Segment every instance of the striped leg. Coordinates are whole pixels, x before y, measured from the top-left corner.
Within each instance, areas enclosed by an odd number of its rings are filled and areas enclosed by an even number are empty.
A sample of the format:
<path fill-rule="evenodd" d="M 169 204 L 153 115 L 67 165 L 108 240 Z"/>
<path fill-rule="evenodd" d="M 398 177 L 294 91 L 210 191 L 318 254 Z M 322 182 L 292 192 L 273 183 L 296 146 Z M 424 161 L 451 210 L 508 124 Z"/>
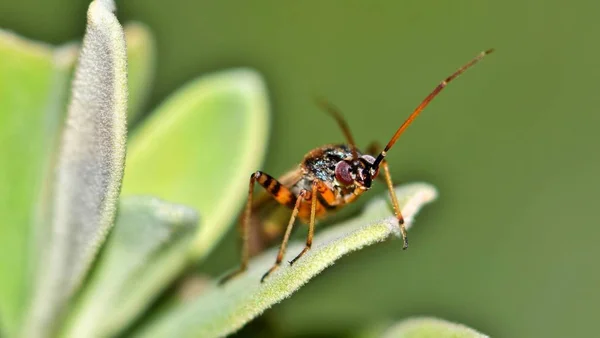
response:
<path fill-rule="evenodd" d="M 252 206 L 252 201 L 254 190 L 255 182 L 258 182 L 278 203 L 288 207 L 294 208 L 297 203 L 297 199 L 289 189 L 288 189 L 271 176 L 260 171 L 258 171 L 250 176 L 248 197 L 244 215 L 241 225 L 242 246 L 241 255 L 241 263 L 239 268 L 221 279 L 218 284 L 223 284 L 243 272 L 247 269 L 250 255 L 249 252 L 249 230 Z"/>

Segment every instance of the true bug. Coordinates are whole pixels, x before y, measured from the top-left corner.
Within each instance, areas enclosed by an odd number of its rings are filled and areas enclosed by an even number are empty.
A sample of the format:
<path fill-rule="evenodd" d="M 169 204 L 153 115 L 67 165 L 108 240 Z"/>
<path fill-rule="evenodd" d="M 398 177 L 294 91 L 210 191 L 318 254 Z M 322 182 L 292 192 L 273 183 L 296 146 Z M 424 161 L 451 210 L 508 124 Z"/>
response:
<path fill-rule="evenodd" d="M 398 221 L 403 240 L 403 250 L 409 246 L 403 218 L 395 193 L 388 165 L 385 159 L 388 152 L 405 130 L 421 112 L 443 89 L 450 82 L 494 50 L 490 48 L 478 55 L 440 83 L 417 107 L 395 133 L 382 151 L 378 153 L 373 150 L 363 154 L 357 148 L 347 123 L 335 107 L 323 100 L 317 101 L 336 121 L 344 134 L 347 144 L 330 144 L 315 149 L 306 154 L 299 166 L 283 176 L 279 180 L 261 171 L 257 171 L 250 176 L 247 204 L 241 222 L 242 243 L 241 264 L 239 269 L 223 278 L 220 282 L 225 282 L 247 269 L 250 253 L 249 239 L 251 216 L 262 209 L 269 198 L 292 210 L 275 263 L 262 277 L 261 282 L 279 267 L 283 259 L 288 242 L 296 217 L 309 225 L 305 248 L 289 263 L 293 264 L 311 248 L 316 220 L 324 218 L 328 213 L 356 200 L 359 196 L 370 188 L 381 168 L 389 191 L 394 211 Z M 262 197 L 253 202 L 254 187 L 257 182 L 266 190 Z"/>

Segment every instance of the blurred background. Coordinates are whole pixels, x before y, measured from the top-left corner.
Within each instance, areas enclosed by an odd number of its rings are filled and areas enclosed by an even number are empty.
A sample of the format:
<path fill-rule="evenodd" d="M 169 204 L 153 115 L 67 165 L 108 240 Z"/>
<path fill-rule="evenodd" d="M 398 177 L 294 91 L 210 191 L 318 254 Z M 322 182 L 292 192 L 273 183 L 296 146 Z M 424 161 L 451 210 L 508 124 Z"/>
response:
<path fill-rule="evenodd" d="M 408 0 L 404 1 L 188 1 L 130 0 L 118 3 L 120 22 L 135 20 L 146 23 L 155 34 L 159 53 L 156 82 L 148 112 L 187 80 L 209 72 L 237 66 L 252 66 L 266 77 L 273 105 L 272 134 L 264 171 L 278 176 L 297 164 L 308 150 L 326 143 L 344 141 L 335 123 L 313 104 L 314 95 L 323 95 L 341 108 L 362 148 L 374 140 L 385 143 L 416 105 L 446 76 L 484 49 L 493 47 L 497 50 L 447 88 L 416 121 L 388 155 L 395 182 L 428 181 L 440 188 L 440 199 L 419 214 L 408 251 L 401 251 L 402 241 L 388 241 L 344 258 L 238 335 L 250 336 L 264 329 L 282 336 L 344 335 L 369 325 L 416 315 L 432 315 L 460 322 L 496 337 L 528 337 L 593 336 L 600 309 L 600 224 L 599 207 L 600 169 L 599 104 L 600 2 L 589 0 L 567 2 L 555 0 L 459 1 Z M 82 39 L 87 1 L 78 0 L 0 1 L 0 26 L 30 38 L 56 44 Z M 217 275 L 237 264 L 236 238 L 233 230 L 215 254 L 198 270 Z M 360 202 L 386 190 L 381 183 Z"/>

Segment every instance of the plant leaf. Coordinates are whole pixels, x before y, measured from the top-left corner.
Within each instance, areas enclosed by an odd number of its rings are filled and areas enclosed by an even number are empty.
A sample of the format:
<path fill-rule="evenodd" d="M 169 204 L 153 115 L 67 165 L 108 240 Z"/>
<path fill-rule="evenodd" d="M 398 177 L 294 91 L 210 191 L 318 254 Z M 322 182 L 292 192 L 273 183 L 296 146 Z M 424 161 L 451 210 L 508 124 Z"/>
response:
<path fill-rule="evenodd" d="M 27 257 L 27 239 L 29 234 L 36 194 L 41 183 L 39 167 L 43 164 L 43 129 L 44 115 L 50 89 L 53 69 L 51 49 L 47 46 L 23 40 L 12 34 L 2 31 L 0 35 L 0 141 L 4 147 L 0 155 L 0 208 L 0 212 L 3 216 L 0 221 L 0 284 L 0 313 L 3 329 L 8 335 L 14 335 L 18 324 L 24 296 L 24 284 L 26 273 L 24 262 L 13 257 Z"/>
<path fill-rule="evenodd" d="M 392 326 L 381 335 L 382 338 L 467 338 L 486 338 L 487 336 L 461 324 L 454 323 L 440 319 L 423 317 L 425 318 L 413 318 L 402 321 Z"/>
<path fill-rule="evenodd" d="M 42 254 L 45 259 L 36 280 L 37 284 L 25 335 L 34 337 L 51 335 L 60 312 L 69 298 L 80 284 L 113 222 L 122 178 L 125 154 L 127 90 L 125 42 L 122 29 L 113 13 L 115 9 L 114 2 L 107 0 L 96 0 L 89 5 L 88 22 L 73 84 L 72 94 L 58 162 L 56 179 L 52 188 L 53 199 L 52 216 L 46 236 L 46 246 Z"/>
<path fill-rule="evenodd" d="M 263 157 L 267 139 L 268 109 L 266 89 L 260 75 L 248 69 L 237 69 L 206 76 L 193 81 L 166 100 L 143 125 L 136 129 L 130 140 L 123 189 L 123 195 L 152 195 L 196 208 L 202 216 L 204 225 L 196 234 L 191 256 L 199 261 L 210 251 L 227 229 L 243 200 L 247 187 L 249 174 L 257 168 Z"/>
<path fill-rule="evenodd" d="M 0 316 L 2 320 L 0 332 L 4 331 L 9 336 L 15 336 L 26 298 L 33 262 L 29 256 L 33 253 L 28 249 L 36 220 L 36 202 L 43 186 L 43 176 L 55 148 L 51 146 L 57 139 L 59 122 L 63 120 L 67 88 L 74 61 L 72 46 L 67 46 L 56 51 L 49 46 L 23 39 L 11 33 L 0 30 L 0 141 L 3 145 L 3 151 L 0 155 L 0 199 L 0 250 Z"/>
<path fill-rule="evenodd" d="M 114 328 L 113 317 L 122 322 L 123 307 L 131 308 L 129 295 L 132 289 L 143 287 L 144 284 L 155 284 L 157 280 L 141 278 L 141 273 L 158 260 L 174 246 L 186 251 L 186 247 L 178 244 L 183 242 L 189 245 L 198 221 L 198 215 L 194 210 L 184 206 L 168 203 L 152 197 L 129 197 L 121 202 L 116 223 L 90 278 L 77 302 L 63 337 L 74 337 L 112 336 L 118 328 Z M 125 318 L 125 322 L 132 319 L 130 315 Z"/>
<path fill-rule="evenodd" d="M 194 238 L 192 235 L 180 240 L 165 248 L 152 263 L 143 267 L 136 278 L 128 282 L 123 293 L 127 295 L 127 302 L 123 303 L 121 307 L 112 312 L 104 327 L 107 336 L 115 336 L 123 330 L 128 328 L 132 321 L 148 307 L 159 296 L 161 291 L 172 283 L 174 279 L 178 276 L 188 263 L 189 253 L 189 247 Z"/>
<path fill-rule="evenodd" d="M 128 67 L 128 82 L 129 94 L 127 119 L 129 125 L 138 120 L 143 110 L 145 101 L 148 97 L 154 78 L 156 63 L 156 55 L 155 42 L 153 36 L 145 24 L 136 22 L 126 24 L 124 30 L 127 47 Z"/>
<path fill-rule="evenodd" d="M 259 282 L 261 277 L 272 265 L 276 256 L 276 251 L 272 250 L 253 259 L 247 272 L 222 287 L 214 286 L 195 299 L 177 304 L 163 313 L 159 313 L 156 319 L 145 324 L 134 335 L 140 337 L 215 337 L 224 336 L 233 332 L 274 304 L 288 297 L 310 279 L 342 256 L 370 244 L 382 241 L 391 235 L 400 233 L 396 217 L 390 217 L 391 211 L 386 202 L 387 198 L 381 198 L 370 204 L 364 214 L 357 218 L 323 231 L 316 236 L 313 246 L 293 267 L 285 263 L 263 283 Z M 421 207 L 436 198 L 436 189 L 430 185 L 421 183 L 415 183 L 396 188 L 397 195 L 408 227 L 412 224 L 413 217 Z M 286 262 L 295 256 L 304 246 L 304 242 L 297 242 L 289 245 L 286 256 Z M 388 217 L 373 223 L 370 215 L 386 213 Z"/>

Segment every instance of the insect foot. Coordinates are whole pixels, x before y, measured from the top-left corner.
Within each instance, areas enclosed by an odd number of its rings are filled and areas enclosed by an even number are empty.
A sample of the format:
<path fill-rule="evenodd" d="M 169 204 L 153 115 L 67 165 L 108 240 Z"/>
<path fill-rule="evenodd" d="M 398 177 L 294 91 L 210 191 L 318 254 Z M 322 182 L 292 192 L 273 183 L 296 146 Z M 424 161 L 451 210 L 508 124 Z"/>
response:
<path fill-rule="evenodd" d="M 262 284 L 268 276 L 277 269 L 279 268 L 279 263 L 278 263 L 274 265 L 262 276 L 261 281 Z"/>
<path fill-rule="evenodd" d="M 311 246 L 305 246 L 305 247 L 295 258 L 290 261 L 289 262 L 290 266 L 291 266 L 300 258 L 307 252 L 310 250 Z"/>
<path fill-rule="evenodd" d="M 403 250 L 406 250 L 408 247 L 408 237 L 406 229 L 406 227 L 403 217 L 399 222 L 400 227 L 403 241 Z"/>

